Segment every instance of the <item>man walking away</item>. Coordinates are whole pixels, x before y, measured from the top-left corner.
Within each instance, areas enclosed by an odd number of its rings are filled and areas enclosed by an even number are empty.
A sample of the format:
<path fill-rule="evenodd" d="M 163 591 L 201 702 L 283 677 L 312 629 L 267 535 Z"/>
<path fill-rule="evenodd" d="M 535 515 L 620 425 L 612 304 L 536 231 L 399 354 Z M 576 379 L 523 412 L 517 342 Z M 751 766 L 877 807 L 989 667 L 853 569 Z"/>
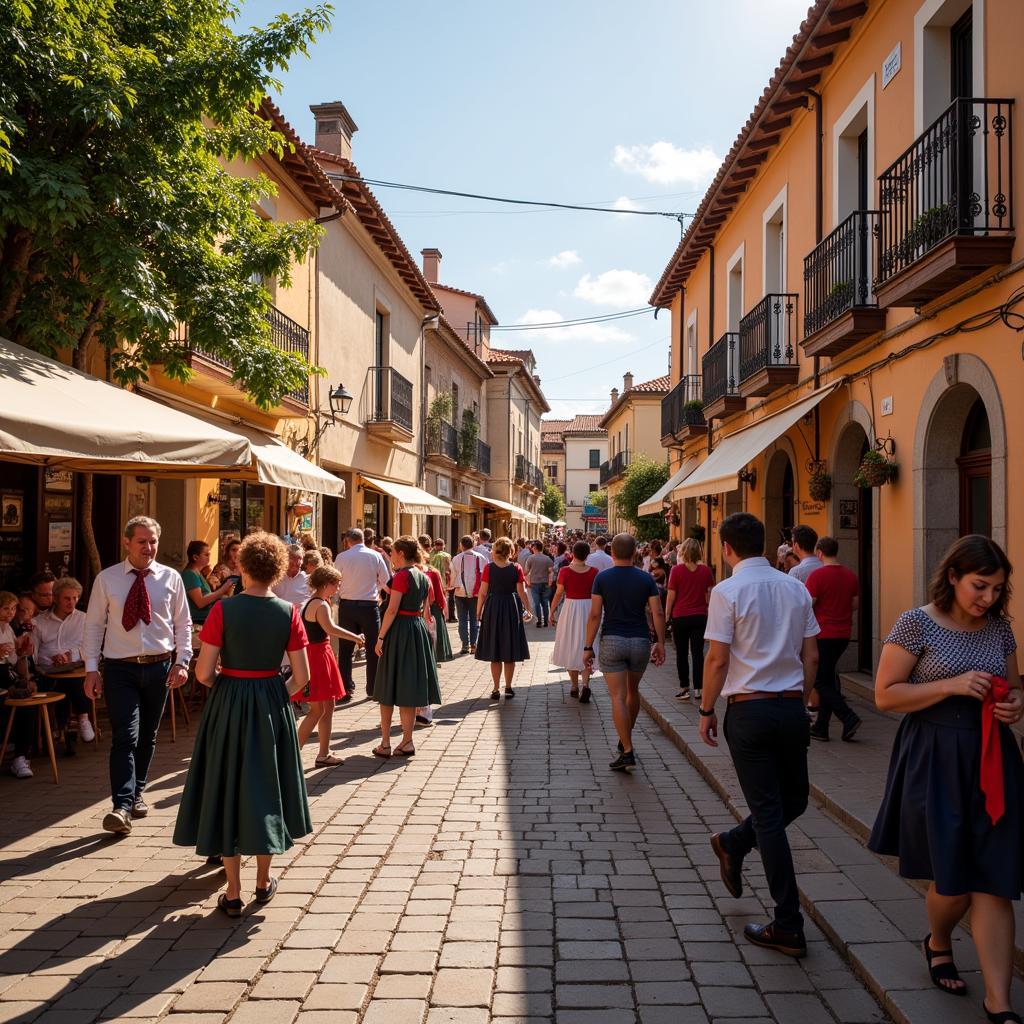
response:
<path fill-rule="evenodd" d="M 611 698 L 613 719 L 619 739 L 619 754 L 609 765 L 612 770 L 623 771 L 635 765 L 631 734 L 640 710 L 639 686 L 649 661 L 659 667 L 665 660 L 665 619 L 657 586 L 651 575 L 633 565 L 637 542 L 632 535 L 621 533 L 612 539 L 612 568 L 599 572 L 593 583 L 591 612 L 587 625 L 584 661 L 588 671 L 592 670 L 594 658 L 593 643 L 601 627 L 601 666 Z M 648 614 L 653 622 L 657 641 L 651 645 Z"/>
<path fill-rule="evenodd" d="M 841 740 L 850 741 L 861 726 L 862 720 L 849 706 L 842 695 L 837 670 L 838 663 L 851 640 L 853 613 L 858 604 L 859 584 L 856 574 L 838 562 L 838 543 L 835 538 L 824 536 L 817 541 L 816 553 L 823 563 L 823 567 L 813 571 L 807 579 L 806 585 L 812 599 L 815 616 L 821 630 L 817 638 L 819 662 L 815 683 L 819 709 L 816 721 L 811 730 L 812 739 L 828 741 L 831 715 L 835 714 L 843 724 Z"/>
<path fill-rule="evenodd" d="M 161 525 L 149 517 L 137 516 L 126 523 L 122 542 L 127 556 L 125 561 L 100 572 L 93 583 L 83 634 L 82 651 L 86 672 L 84 688 L 87 697 L 97 699 L 105 690 L 111 726 L 110 779 L 113 808 L 103 819 L 103 829 L 123 836 L 131 832 L 133 820 L 149 814 L 143 795 L 169 688 L 177 688 L 186 682 L 191 655 L 191 624 L 184 583 L 176 570 L 156 562 Z M 104 660 L 102 678 L 98 669 L 101 652 Z"/>
<path fill-rule="evenodd" d="M 488 528 L 483 528 L 477 533 L 478 542 L 474 550 L 485 558 L 488 563 L 492 560 L 492 553 L 491 532 Z"/>
<path fill-rule="evenodd" d="M 820 568 L 823 564 L 816 552 L 816 547 L 818 540 L 818 535 L 811 527 L 803 525 L 794 526 L 791 533 L 793 553 L 799 561 L 787 570 L 789 575 L 794 577 L 805 584 L 811 573 Z"/>
<path fill-rule="evenodd" d="M 764 556 L 765 534 L 763 523 L 747 512 L 727 516 L 720 528 L 723 556 L 734 572 L 711 591 L 706 639 L 711 643 L 705 660 L 700 729 L 702 741 L 716 748 L 718 727 L 714 706 L 720 693 L 727 701 L 725 736 L 750 814 L 737 828 L 711 836 L 711 845 L 720 862 L 722 880 L 730 894 L 738 898 L 742 893 L 741 869 L 744 857 L 757 846 L 776 908 L 774 919 L 765 925 L 749 923 L 743 932 L 750 942 L 799 958 L 806 953 L 798 891 L 786 827 L 805 811 L 808 798 L 807 754 L 809 721 L 805 707 L 817 669 L 817 627 L 806 586 L 772 568 Z"/>
<path fill-rule="evenodd" d="M 347 530 L 344 540 L 345 549 L 336 556 L 334 564 L 342 576 L 339 591 L 338 624 L 353 633 L 365 635 L 366 669 L 366 696 L 372 696 L 378 660 L 376 645 L 380 628 L 380 614 L 379 597 L 390 581 L 390 572 L 383 556 L 365 545 L 363 531 L 357 528 Z M 342 639 L 339 643 L 339 667 L 346 686 L 353 685 L 352 665 L 355 642 Z"/>
<path fill-rule="evenodd" d="M 586 560 L 586 565 L 597 568 L 600 573 L 609 568 L 614 564 L 613 559 L 607 552 L 607 539 L 603 536 L 598 536 L 595 541 L 593 549 Z M 634 538 L 634 552 L 636 546 Z"/>
<path fill-rule="evenodd" d="M 488 563 L 486 558 L 473 548 L 473 538 L 469 534 L 461 538 L 460 545 L 461 551 L 453 558 L 450 568 L 450 584 L 454 589 L 459 634 L 461 643 L 461 654 L 475 653 L 479 627 L 479 623 L 476 614 L 477 597 L 485 568 Z"/>
<path fill-rule="evenodd" d="M 530 546 L 532 553 L 525 561 L 524 569 L 531 593 L 532 603 L 538 628 L 547 626 L 549 622 L 550 604 L 550 589 L 553 578 L 554 561 L 544 551 L 542 542 L 534 540 Z"/>

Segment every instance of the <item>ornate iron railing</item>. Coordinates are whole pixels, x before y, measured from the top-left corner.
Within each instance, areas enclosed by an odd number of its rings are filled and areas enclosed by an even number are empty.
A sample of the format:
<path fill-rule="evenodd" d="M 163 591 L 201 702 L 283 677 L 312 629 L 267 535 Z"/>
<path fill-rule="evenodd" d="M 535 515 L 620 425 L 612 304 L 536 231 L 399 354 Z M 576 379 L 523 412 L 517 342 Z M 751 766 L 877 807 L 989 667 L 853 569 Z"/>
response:
<path fill-rule="evenodd" d="M 369 404 L 366 422 L 393 421 L 409 431 L 413 430 L 413 385 L 391 366 L 372 366 L 368 368 Z"/>
<path fill-rule="evenodd" d="M 607 483 L 616 479 L 624 473 L 630 464 L 631 460 L 631 451 L 627 449 L 619 452 L 599 467 L 599 482 L 602 487 Z"/>
<path fill-rule="evenodd" d="M 739 334 L 732 332 L 728 332 L 712 345 L 702 359 L 702 400 L 705 408 L 714 402 L 728 395 L 738 395 L 739 373 Z"/>
<path fill-rule="evenodd" d="M 1013 206 L 1011 160 L 1013 99 L 957 98 L 879 178 L 880 207 L 877 282 L 886 282 L 953 235 L 987 235 L 1013 232 Z"/>
<path fill-rule="evenodd" d="M 769 293 L 739 322 L 739 379 L 741 383 L 767 367 L 787 367 L 796 365 L 796 313 L 798 296 L 794 293 Z"/>
<path fill-rule="evenodd" d="M 491 472 L 491 450 L 490 446 L 482 441 L 478 440 L 475 464 L 477 470 L 483 474 L 489 476 Z"/>
<path fill-rule="evenodd" d="M 517 454 L 515 465 L 515 482 L 528 485 L 539 490 L 545 490 L 545 483 L 543 471 L 531 462 L 523 454 Z"/>
<path fill-rule="evenodd" d="M 682 377 L 662 401 L 661 408 L 662 437 L 675 437 L 686 426 L 699 426 L 705 423 L 702 407 L 702 377 L 698 374 L 690 374 Z"/>
<path fill-rule="evenodd" d="M 426 454 L 443 456 L 455 462 L 459 462 L 460 450 L 460 440 L 458 430 L 451 424 L 443 420 L 428 420 L 427 428 L 426 449 Z"/>
<path fill-rule="evenodd" d="M 871 277 L 871 249 L 874 236 L 877 231 L 877 211 L 854 211 L 804 259 L 804 334 L 805 338 L 831 323 L 854 307 L 877 307 Z"/>

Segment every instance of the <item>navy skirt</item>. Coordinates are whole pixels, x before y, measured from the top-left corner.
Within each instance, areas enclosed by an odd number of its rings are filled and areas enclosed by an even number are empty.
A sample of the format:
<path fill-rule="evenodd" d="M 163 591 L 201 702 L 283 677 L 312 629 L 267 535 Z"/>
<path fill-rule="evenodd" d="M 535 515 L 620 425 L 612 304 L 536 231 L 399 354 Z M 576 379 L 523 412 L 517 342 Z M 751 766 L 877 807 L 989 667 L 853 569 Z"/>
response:
<path fill-rule="evenodd" d="M 977 891 L 1013 900 L 1019 899 L 1022 891 L 1022 856 L 1024 852 L 1024 768 L 1016 738 L 1007 726 L 1000 725 L 1006 812 L 994 827 L 988 817 L 980 784 L 981 738 L 981 703 L 971 698 L 955 697 L 904 717 L 894 743 L 884 796 L 868 845 L 873 852 L 899 857 L 899 873 L 906 878 L 934 880 L 938 894 L 951 897 Z"/>
<path fill-rule="evenodd" d="M 506 594 L 490 592 L 486 599 L 480 624 L 475 659 L 487 662 L 521 662 L 529 659 L 529 649 L 522 617 L 523 611 L 517 594 Z"/>

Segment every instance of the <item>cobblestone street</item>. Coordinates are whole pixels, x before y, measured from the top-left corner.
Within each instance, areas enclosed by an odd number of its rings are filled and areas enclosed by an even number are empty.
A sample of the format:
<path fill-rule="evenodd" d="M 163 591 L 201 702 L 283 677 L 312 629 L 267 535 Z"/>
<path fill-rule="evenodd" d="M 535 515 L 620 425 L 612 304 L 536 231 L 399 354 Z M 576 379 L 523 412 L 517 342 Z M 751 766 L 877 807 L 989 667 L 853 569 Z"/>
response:
<path fill-rule="evenodd" d="M 551 640 L 532 643 L 534 657 L 519 674 L 515 700 L 492 706 L 483 667 L 464 657 L 442 668 L 445 703 L 431 729 L 418 732 L 418 755 L 410 761 L 373 759 L 377 705 L 361 701 L 335 714 L 335 731 L 346 764 L 333 770 L 312 769 L 313 744 L 305 750 L 315 832 L 279 862 L 281 893 L 267 909 L 251 904 L 240 922 L 227 921 L 213 907 L 223 876 L 169 842 L 192 731 L 180 730 L 175 744 L 165 722 L 151 786 L 152 811 L 125 840 L 113 840 L 97 828 L 105 802 L 105 748 L 61 761 L 61 785 L 53 786 L 40 759 L 33 782 L 2 781 L 5 813 L 0 916 L 0 1020 L 79 1024 L 101 1019 L 156 1019 L 170 1012 L 176 1024 L 239 1022 L 323 1024 L 472 1024 L 556 1020 L 563 1024 L 697 1024 L 720 1019 L 867 1022 L 888 1019 L 818 930 L 808 923 L 809 957 L 799 963 L 735 940 L 747 920 L 763 918 L 763 877 L 755 857 L 745 875 L 753 891 L 740 902 L 725 896 L 706 840 L 709 832 L 732 822 L 723 802 L 645 714 L 636 743 L 641 766 L 629 777 L 605 769 L 615 739 L 601 681 L 590 707 L 569 700 L 567 680 L 546 664 Z M 243 889 L 252 890 L 253 866 L 243 866 Z"/>

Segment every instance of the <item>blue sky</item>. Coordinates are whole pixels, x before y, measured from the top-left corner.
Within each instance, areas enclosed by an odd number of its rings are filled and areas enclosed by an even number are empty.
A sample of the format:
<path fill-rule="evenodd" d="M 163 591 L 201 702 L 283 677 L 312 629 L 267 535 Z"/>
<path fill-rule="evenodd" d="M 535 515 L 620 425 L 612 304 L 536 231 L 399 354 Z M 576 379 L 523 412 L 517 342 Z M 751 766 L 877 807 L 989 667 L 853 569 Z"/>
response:
<path fill-rule="evenodd" d="M 396 0 L 357 4 L 336 2 L 333 29 L 284 75 L 279 105 L 303 138 L 312 142 L 310 104 L 342 99 L 360 128 L 354 140 L 354 161 L 366 177 L 495 195 L 587 204 L 633 204 L 641 208 L 692 213 L 807 11 L 808 0 L 641 0 L 632 4 L 602 0 L 519 0 L 502 3 Z M 547 322 L 608 313 L 643 305 L 680 239 L 674 219 L 521 208 L 379 188 L 376 193 L 414 255 L 429 245 L 442 250 L 441 282 L 485 294 L 502 325 Z M 511 348 L 533 347 L 553 415 L 605 411 L 609 390 L 630 370 L 639 382 L 667 372 L 670 327 L 666 312 L 590 327 L 494 334 L 493 344 Z M 285 0 L 250 0 L 242 5 L 239 27 L 267 22 L 282 11 L 299 9 Z"/>

